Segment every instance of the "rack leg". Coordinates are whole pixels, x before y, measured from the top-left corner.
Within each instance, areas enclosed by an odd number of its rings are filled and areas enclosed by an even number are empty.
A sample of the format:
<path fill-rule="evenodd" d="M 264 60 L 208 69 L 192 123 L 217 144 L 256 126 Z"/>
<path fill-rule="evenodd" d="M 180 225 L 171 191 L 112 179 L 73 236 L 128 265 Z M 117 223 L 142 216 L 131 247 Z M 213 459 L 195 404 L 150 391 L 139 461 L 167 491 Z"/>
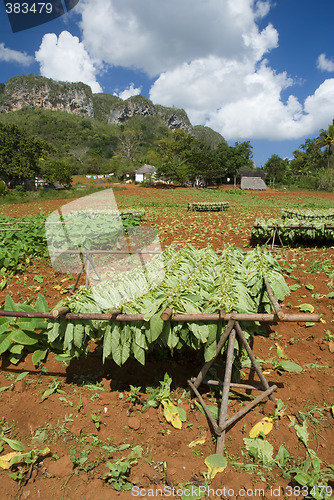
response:
<path fill-rule="evenodd" d="M 219 428 L 225 423 L 227 413 L 228 403 L 228 397 L 229 395 L 232 371 L 234 348 L 236 332 L 233 328 L 229 336 L 229 342 L 228 346 L 225 372 L 221 405 L 219 420 Z M 225 438 L 225 429 L 217 438 L 216 454 L 223 454 Z"/>
<path fill-rule="evenodd" d="M 100 282 L 102 282 L 102 279 L 99 273 L 96 268 L 94 263 L 91 257 L 92 256 L 87 256 L 87 265 L 86 276 L 88 275 L 89 271 L 89 264 L 90 264 L 94 271 Z"/>
<path fill-rule="evenodd" d="M 235 322 L 235 328 L 237 333 L 251 360 L 252 364 L 260 379 L 263 385 L 266 390 L 270 389 L 270 387 L 266 379 L 263 374 L 261 369 L 257 362 L 255 357 L 246 339 L 238 322 Z M 276 399 L 275 398 L 271 393 L 268 398 L 275 403 L 276 403 Z"/>
<path fill-rule="evenodd" d="M 217 345 L 216 352 L 216 354 L 213 359 L 212 359 L 204 364 L 196 378 L 192 379 L 193 385 L 197 388 L 199 387 L 207 373 L 210 368 L 220 353 L 222 348 L 230 334 L 233 328 L 235 322 L 236 321 L 232 319 L 230 320 L 229 320 L 221 337 Z"/>

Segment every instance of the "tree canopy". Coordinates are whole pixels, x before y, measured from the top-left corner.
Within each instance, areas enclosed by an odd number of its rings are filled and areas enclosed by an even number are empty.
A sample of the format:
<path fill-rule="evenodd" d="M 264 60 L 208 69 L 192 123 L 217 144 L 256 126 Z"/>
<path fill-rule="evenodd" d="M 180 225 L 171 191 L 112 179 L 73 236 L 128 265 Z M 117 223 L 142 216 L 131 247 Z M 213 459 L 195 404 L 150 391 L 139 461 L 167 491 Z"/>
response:
<path fill-rule="evenodd" d="M 55 148 L 48 142 L 28 136 L 22 128 L 14 124 L 0 125 L 0 177 L 6 181 L 10 181 L 14 186 L 22 183 L 26 180 L 33 180 L 40 172 L 40 160 L 49 156 L 50 153 L 55 152 Z"/>
<path fill-rule="evenodd" d="M 178 183 L 183 183 L 186 179 L 194 183 L 197 178 L 208 184 L 219 184 L 223 182 L 223 179 L 237 175 L 240 168 L 244 167 L 253 169 L 252 154 L 252 148 L 249 142 L 237 143 L 233 146 L 229 146 L 226 142 L 220 142 L 214 150 L 211 145 L 202 139 L 199 139 L 181 130 L 176 130 L 172 135 L 159 141 L 161 161 L 157 169 L 157 175 L 165 179 Z"/>

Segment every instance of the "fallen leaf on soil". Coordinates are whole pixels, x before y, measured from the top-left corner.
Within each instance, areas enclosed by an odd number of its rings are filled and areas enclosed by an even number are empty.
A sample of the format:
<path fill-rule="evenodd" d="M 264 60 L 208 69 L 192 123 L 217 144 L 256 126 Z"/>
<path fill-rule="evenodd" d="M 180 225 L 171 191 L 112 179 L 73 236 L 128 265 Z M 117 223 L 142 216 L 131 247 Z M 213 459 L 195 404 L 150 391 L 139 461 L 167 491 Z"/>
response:
<path fill-rule="evenodd" d="M 262 433 L 266 435 L 272 430 L 273 426 L 273 419 L 272 419 L 268 417 L 264 417 L 262 420 L 253 426 L 249 433 L 249 437 L 252 438 L 258 437 L 260 433 Z"/>
<path fill-rule="evenodd" d="M 287 357 L 284 351 L 281 346 L 277 343 L 275 343 L 276 348 L 277 350 L 277 354 L 280 359 L 287 359 Z"/>
<path fill-rule="evenodd" d="M 299 310 L 302 312 L 308 312 L 313 313 L 314 311 L 314 306 L 310 304 L 306 303 L 302 303 L 304 304 L 299 305 Z"/>
<path fill-rule="evenodd" d="M 176 407 L 171 403 L 164 401 L 162 401 L 164 408 L 163 414 L 167 421 L 168 422 L 172 424 L 174 428 L 181 429 L 182 427 L 182 423 L 180 419 L 179 413 Z"/>
<path fill-rule="evenodd" d="M 192 440 L 194 441 L 190 442 L 188 446 L 191 448 L 205 443 L 205 438 L 201 438 L 203 439 Z"/>
<path fill-rule="evenodd" d="M 208 456 L 205 460 L 205 464 L 207 465 L 208 469 L 208 479 L 213 479 L 217 473 L 221 472 L 225 471 L 224 470 L 227 466 L 227 462 L 226 458 L 219 454 L 215 454 Z"/>
<path fill-rule="evenodd" d="M 334 341 L 329 341 L 328 346 L 330 352 L 333 353 L 334 351 Z"/>
<path fill-rule="evenodd" d="M 13 458 L 22 455 L 22 453 L 18 452 L 11 452 L 7 454 L 0 456 L 0 467 L 3 469 L 9 469 L 11 465 L 10 463 Z"/>

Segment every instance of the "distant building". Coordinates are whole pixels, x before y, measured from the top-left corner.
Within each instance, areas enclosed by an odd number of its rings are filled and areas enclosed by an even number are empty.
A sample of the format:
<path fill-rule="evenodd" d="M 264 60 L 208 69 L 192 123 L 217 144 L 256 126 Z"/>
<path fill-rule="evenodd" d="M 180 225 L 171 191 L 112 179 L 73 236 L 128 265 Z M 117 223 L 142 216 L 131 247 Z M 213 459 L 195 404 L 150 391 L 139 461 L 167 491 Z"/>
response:
<path fill-rule="evenodd" d="M 154 178 L 156 172 L 156 168 L 155 167 L 151 165 L 145 164 L 137 170 L 136 169 L 135 176 L 135 181 L 138 182 L 143 182 L 147 177 L 152 178 Z"/>
<path fill-rule="evenodd" d="M 264 172 L 258 171 L 254 171 L 248 170 L 250 171 L 240 169 L 239 173 L 241 177 L 241 186 L 240 184 L 241 189 L 256 190 L 265 190 L 268 188 L 267 187 L 264 180 Z"/>

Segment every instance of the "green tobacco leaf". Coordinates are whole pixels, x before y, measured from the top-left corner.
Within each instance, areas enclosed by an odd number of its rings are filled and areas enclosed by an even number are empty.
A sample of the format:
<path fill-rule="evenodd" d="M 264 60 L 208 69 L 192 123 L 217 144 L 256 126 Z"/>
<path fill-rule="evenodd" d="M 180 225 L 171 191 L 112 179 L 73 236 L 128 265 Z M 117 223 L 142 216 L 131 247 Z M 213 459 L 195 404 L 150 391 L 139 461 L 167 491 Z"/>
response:
<path fill-rule="evenodd" d="M 244 438 L 245 445 L 248 452 L 252 456 L 256 459 L 261 460 L 264 465 L 267 465 L 273 462 L 273 446 L 267 441 L 259 437 L 257 438 Z"/>
<path fill-rule="evenodd" d="M 45 278 L 41 275 L 36 275 L 33 277 L 34 281 L 35 281 L 39 283 L 43 283 L 44 279 Z"/>
<path fill-rule="evenodd" d="M 291 291 L 295 291 L 301 287 L 299 284 L 292 284 L 294 285 L 290 285 L 289 287 Z"/>
<path fill-rule="evenodd" d="M 9 357 L 10 364 L 11 363 L 17 365 L 23 356 L 23 353 L 18 353 L 20 354 L 11 354 Z"/>
<path fill-rule="evenodd" d="M 26 446 L 22 443 L 16 440 L 13 440 L 2 436 L 1 439 L 7 443 L 14 451 L 24 451 L 26 448 Z"/>
<path fill-rule="evenodd" d="M 132 352 L 136 360 L 142 364 L 144 367 L 145 363 L 145 350 L 137 344 L 134 341 L 132 344 Z"/>
<path fill-rule="evenodd" d="M 78 321 L 76 321 L 74 325 L 73 336 L 73 340 L 74 346 L 80 349 L 83 347 L 84 340 L 85 336 L 85 327 Z"/>
<path fill-rule="evenodd" d="M 186 422 L 187 418 L 187 416 L 185 410 L 179 407 L 176 407 L 177 412 L 178 410 L 179 417 L 181 421 L 182 422 Z"/>
<path fill-rule="evenodd" d="M 121 363 L 123 364 L 126 362 L 130 355 L 131 349 L 131 336 L 130 327 L 129 325 L 125 325 L 123 329 L 123 334 L 121 337 Z"/>
<path fill-rule="evenodd" d="M 48 341 L 51 343 L 55 341 L 58 337 L 60 332 L 60 323 L 56 321 L 54 321 L 51 328 L 49 329 L 48 330 Z"/>
<path fill-rule="evenodd" d="M 164 326 L 164 322 L 161 318 L 159 314 L 155 314 L 150 320 L 151 342 L 152 341 L 153 342 L 158 339 L 158 338 L 161 334 Z"/>
<path fill-rule="evenodd" d="M 112 350 L 111 351 L 113 360 L 117 365 L 121 366 L 122 362 L 122 354 L 120 342 L 121 335 L 121 331 L 119 326 L 118 325 L 114 325 L 112 330 L 111 345 Z"/>
<path fill-rule="evenodd" d="M 49 308 L 47 302 L 45 298 L 42 294 L 39 293 L 37 299 L 36 298 L 35 310 L 38 312 L 49 312 Z"/>
<path fill-rule="evenodd" d="M 107 324 L 103 340 L 103 363 L 104 363 L 106 358 L 112 353 L 112 336 L 111 325 L 109 324 Z"/>
<path fill-rule="evenodd" d="M 21 355 L 24 349 L 24 345 L 20 344 L 12 344 L 9 350 L 10 353 L 17 355 Z"/>
<path fill-rule="evenodd" d="M 41 330 L 45 330 L 46 326 L 46 321 L 40 318 L 20 318 L 17 322 L 17 324 L 21 329 L 31 331 Z"/>
<path fill-rule="evenodd" d="M 67 325 L 65 332 L 64 341 L 64 351 L 70 351 L 72 348 L 74 337 L 74 325 L 72 322 L 68 322 Z"/>
<path fill-rule="evenodd" d="M 11 296 L 7 295 L 5 299 L 4 309 L 6 310 L 13 311 L 17 311 L 18 309 L 18 308 Z"/>
<path fill-rule="evenodd" d="M 143 330 L 141 330 L 139 326 L 133 325 L 131 329 L 132 331 L 132 335 L 134 332 L 134 343 L 136 343 L 139 347 L 143 349 L 147 348 L 146 338 L 145 334 Z"/>
<path fill-rule="evenodd" d="M 12 344 L 11 337 L 12 333 L 5 333 L 7 334 L 2 334 L 0 337 L 0 355 L 7 351 L 10 347 Z"/>
<path fill-rule="evenodd" d="M 302 312 L 306 312 L 313 313 L 314 311 L 314 306 L 311 306 L 313 305 L 306 303 L 304 303 L 299 306 L 299 310 Z"/>
<path fill-rule="evenodd" d="M 303 423 L 303 425 L 301 426 L 297 424 L 294 425 L 295 430 L 298 437 L 303 443 L 307 448 L 308 446 L 308 442 L 309 436 L 307 428 L 308 427 L 306 419 Z"/>
<path fill-rule="evenodd" d="M 213 479 L 216 475 L 217 473 L 222 472 L 223 472 L 226 467 L 227 467 L 228 463 L 226 459 L 223 455 L 219 454 L 215 454 L 208 456 L 205 460 L 205 464 L 207 465 L 208 469 L 208 479 Z"/>
<path fill-rule="evenodd" d="M 278 464 L 280 468 L 283 468 L 290 458 L 290 455 L 286 447 L 282 444 L 279 449 L 277 454 L 275 458 L 275 460 Z"/>
<path fill-rule="evenodd" d="M 45 358 L 48 352 L 48 349 L 43 349 L 45 350 L 40 349 L 35 351 L 34 352 L 32 356 L 32 361 L 34 365 L 34 366 L 38 366 Z"/>
<path fill-rule="evenodd" d="M 217 344 L 218 343 L 214 342 L 209 345 L 207 344 L 205 345 L 204 356 L 205 362 L 207 362 L 211 360 L 216 354 Z"/>
<path fill-rule="evenodd" d="M 15 378 L 15 383 L 21 380 L 26 377 L 29 373 L 30 372 L 27 371 L 23 372 L 17 376 L 16 380 Z"/>
<path fill-rule="evenodd" d="M 209 408 L 210 413 L 215 420 L 218 421 L 220 412 L 220 410 L 217 406 L 211 405 L 207 405 L 208 410 Z M 197 407 L 201 412 L 203 415 L 207 415 L 206 414 L 203 408 L 199 403 L 195 401 L 195 403 Z"/>
<path fill-rule="evenodd" d="M 299 365 L 288 360 L 283 360 L 279 362 L 276 368 L 280 370 L 286 371 L 289 372 L 294 372 L 298 373 L 302 372 L 303 368 Z"/>
<path fill-rule="evenodd" d="M 1 318 L 0 319 L 0 341 L 1 343 L 2 334 L 6 333 L 11 331 L 10 325 L 16 320 L 12 318 L 3 317 Z"/>
<path fill-rule="evenodd" d="M 11 339 L 19 344 L 26 345 L 32 345 L 36 344 L 41 340 L 41 336 L 35 333 L 31 332 L 26 332 L 18 330 L 12 334 Z"/>

